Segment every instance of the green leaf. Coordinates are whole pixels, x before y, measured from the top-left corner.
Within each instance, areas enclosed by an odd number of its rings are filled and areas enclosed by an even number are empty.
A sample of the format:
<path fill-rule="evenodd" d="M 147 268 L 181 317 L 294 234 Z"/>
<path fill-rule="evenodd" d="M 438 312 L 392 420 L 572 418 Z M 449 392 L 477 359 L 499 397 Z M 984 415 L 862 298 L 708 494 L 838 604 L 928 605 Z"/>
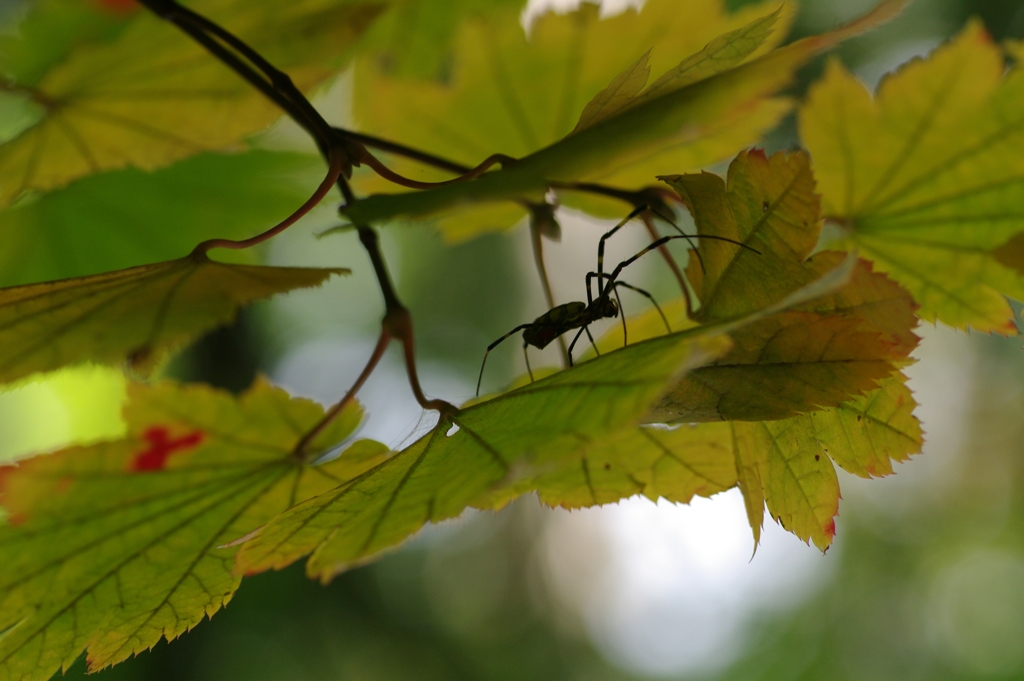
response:
<path fill-rule="evenodd" d="M 414 82 L 390 77 L 380 69 L 389 62 L 369 59 L 358 62 L 356 73 L 356 119 L 369 132 L 413 144 L 473 167 L 496 150 L 520 159 L 572 132 L 574 120 L 588 105 L 617 72 L 627 69 L 641 51 L 650 48 L 650 63 L 659 74 L 687 58 L 732 65 L 725 57 L 726 45 L 709 54 L 700 48 L 768 15 L 776 31 L 765 31 L 736 54 L 767 50 L 783 39 L 793 14 L 790 7 L 778 11 L 778 3 L 761 3 L 729 15 L 718 0 L 679 3 L 668 0 L 650 0 L 639 13 L 631 8 L 616 16 L 599 20 L 595 4 L 584 3 L 578 11 L 562 15 L 547 13 L 533 24 L 528 40 L 518 22 L 518 11 L 494 12 L 483 19 L 465 22 L 457 39 L 452 72 L 443 82 Z M 720 116 L 702 127 L 699 120 L 681 137 L 677 124 L 668 123 L 657 137 L 661 144 L 652 144 L 627 162 L 620 148 L 589 170 L 627 188 L 648 185 L 656 173 L 702 166 L 726 158 L 759 138 L 790 106 L 741 92 L 739 102 L 724 102 L 734 116 Z M 439 224 L 447 236 L 464 239 L 486 229 L 508 228 L 526 213 L 514 204 L 500 216 L 446 215 Z M 411 178 L 430 181 L 451 177 L 400 159 L 387 159 L 390 165 Z M 394 189 L 380 179 L 365 177 L 360 185 L 362 192 Z M 515 189 L 498 199 L 547 190 L 543 179 L 536 179 L 534 189 Z M 392 215 L 437 213 L 447 204 L 430 209 L 398 210 Z M 607 147 L 611 141 L 593 133 L 586 144 Z M 630 84 L 642 87 L 647 80 L 633 75 Z M 547 167 L 523 173 L 549 175 Z M 661 90 L 682 87 L 683 79 Z M 409 100 L 421 103 L 416 108 L 403 105 Z M 589 123 L 607 120 L 607 113 Z"/>
<path fill-rule="evenodd" d="M 542 476 L 535 484 L 541 500 L 548 505 L 575 508 L 612 503 L 639 493 L 654 501 L 660 498 L 679 503 L 689 503 L 694 496 L 708 497 L 737 485 L 736 466 L 732 451 L 732 434 L 728 424 L 706 424 L 700 427 L 685 425 L 672 429 L 644 426 L 626 430 L 598 441 L 580 451 L 563 470 Z"/>
<path fill-rule="evenodd" d="M 885 379 L 880 388 L 837 407 L 780 421 L 685 424 L 668 430 L 662 426 L 643 426 L 622 431 L 581 448 L 556 470 L 539 477 L 534 483 L 543 503 L 575 508 L 611 503 L 636 494 L 688 504 L 694 495 L 708 497 L 737 485 L 743 494 L 755 541 L 759 541 L 766 504 L 771 517 L 800 538 L 825 550 L 833 541 L 840 494 L 833 463 L 863 478 L 893 474 L 892 461 L 903 461 L 921 451 L 922 436 L 919 422 L 912 415 L 915 403 L 901 374 Z"/>
<path fill-rule="evenodd" d="M 518 15 L 524 5 L 521 0 L 401 0 L 393 0 L 388 9 L 368 31 L 361 50 L 362 54 L 371 54 L 381 70 L 388 75 L 397 78 L 444 79 L 451 68 L 453 45 L 464 19 L 477 20 L 496 14 L 507 16 L 514 12 Z"/>
<path fill-rule="evenodd" d="M 649 59 L 652 51 L 648 50 L 645 54 L 614 79 L 610 84 L 591 99 L 584 108 L 576 125 L 571 134 L 578 132 L 612 116 L 626 109 L 634 100 L 636 96 L 646 85 L 650 75 Z"/>
<path fill-rule="evenodd" d="M 3 502 L 12 520 L 0 529 L 0 680 L 45 681 L 59 669 L 66 670 L 86 648 L 90 670 L 98 670 L 152 647 L 162 638 L 173 639 L 215 613 L 230 600 L 241 580 L 233 571 L 236 549 L 226 545 L 252 531 L 277 514 L 366 470 L 387 456 L 386 446 L 366 441 L 355 443 L 336 460 L 319 466 L 302 465 L 290 455 L 302 434 L 320 420 L 324 410 L 308 400 L 290 399 L 287 393 L 260 381 L 241 398 L 200 386 L 132 385 L 126 413 L 129 432 L 123 440 L 73 448 L 1 469 Z M 353 403 L 315 444 L 324 451 L 352 433 L 363 412 Z"/>
<path fill-rule="evenodd" d="M 401 542 L 425 524 L 457 516 L 467 507 L 498 508 L 521 494 L 580 471 L 580 460 L 589 450 L 635 430 L 651 405 L 678 377 L 726 352 L 731 344 L 725 335 L 771 315 L 831 294 L 848 280 L 856 260 L 849 258 L 840 266 L 771 307 L 747 316 L 636 343 L 444 417 L 434 431 L 365 475 L 289 511 L 268 524 L 239 554 L 239 569 L 246 572 L 280 568 L 312 552 L 306 572 L 324 580 Z M 679 499 L 686 495 L 684 482 L 677 474 L 674 493 Z"/>
<path fill-rule="evenodd" d="M 0 236 L 5 246 L 0 252 L 0 285 L 12 285 L 91 274 L 172 259 L 194 247 L 197 242 L 214 237 L 239 239 L 251 236 L 283 219 L 307 199 L 324 174 L 322 160 L 309 155 L 255 150 L 237 154 L 203 153 L 150 174 L 133 168 L 91 176 L 0 214 Z M 255 259 L 257 248 L 223 254 L 229 257 Z"/>
<path fill-rule="evenodd" d="M 117 36 L 127 23 L 128 14 L 103 11 L 101 3 L 76 0 L 34 0 L 24 18 L 17 25 L 17 35 L 0 35 L 0 73 L 7 77 L 7 81 L 25 87 L 33 87 L 48 70 L 67 57 L 74 48 L 92 42 L 102 42 Z"/>
<path fill-rule="evenodd" d="M 761 115 L 769 110 L 772 124 L 788 107 L 788 103 L 769 98 L 791 82 L 795 70 L 814 55 L 885 20 L 904 6 L 907 0 L 885 0 L 864 17 L 827 34 L 807 38 L 725 72 L 655 97 L 582 131 L 543 148 L 498 171 L 486 173 L 478 179 L 417 192 L 371 196 L 348 205 L 342 212 L 355 223 L 377 223 L 404 217 L 429 215 L 469 204 L 502 201 L 541 201 L 552 184 L 592 180 L 620 182 L 620 173 L 636 164 L 644 178 L 654 174 L 699 165 L 681 161 L 675 152 L 689 156 L 720 135 L 751 120 L 768 120 Z M 742 144 L 716 148 L 715 158 L 723 157 Z M 673 152 L 660 157 L 658 165 L 648 164 L 649 158 L 668 148 Z M 544 103 L 538 102 L 527 110 L 545 110 Z M 426 110 L 434 110 L 431 100 L 424 98 Z M 497 88 L 507 80 L 496 78 Z M 671 164 L 662 169 L 661 162 L 670 160 Z M 473 130 L 467 126 L 457 132 Z M 422 113 L 417 107 L 417 121 Z"/>
<path fill-rule="evenodd" d="M 165 350 L 176 348 L 205 331 L 230 321 L 238 308 L 253 301 L 294 289 L 321 285 L 330 275 L 348 273 L 341 269 L 264 267 L 216 263 L 198 253 L 181 259 L 86 277 L 0 289 L 0 344 L 5 350 L 0 362 L 0 383 L 27 375 L 85 361 L 117 365 L 127 357 L 141 369 L 152 365 Z"/>
<path fill-rule="evenodd" d="M 326 581 L 339 572 L 403 541 L 425 524 L 457 516 L 470 505 L 495 506 L 529 489 L 537 474 L 556 467 L 577 448 L 634 425 L 673 377 L 729 347 L 720 330 L 673 335 L 637 344 L 445 417 L 434 431 L 358 479 L 300 505 L 273 521 L 238 554 L 239 569 L 246 572 L 282 567 L 312 552 L 306 571 Z"/>
<path fill-rule="evenodd" d="M 1019 66 L 1007 72 L 1003 55 L 977 21 L 927 59 L 913 61 L 882 81 L 876 97 L 835 61 L 828 66 L 824 79 L 813 87 L 799 117 L 802 137 L 814 157 L 827 216 L 848 228 L 850 243 L 910 290 L 921 305 L 920 315 L 927 320 L 939 320 L 956 327 L 1014 335 L 1013 313 L 1004 296 L 1024 299 L 1024 277 L 992 253 L 1024 230 L 1024 73 Z"/>
<path fill-rule="evenodd" d="M 0 206 L 6 206 L 26 191 L 50 191 L 89 174 L 130 166 L 150 171 L 203 151 L 232 147 L 281 116 L 275 105 L 173 26 L 147 13 L 140 13 L 114 42 L 80 47 L 31 86 L 14 83 L 45 111 L 38 123 L 0 147 Z M 208 0 L 195 8 L 226 21 L 226 25 L 290 75 L 305 92 L 320 84 L 337 71 L 341 57 L 379 13 L 379 5 L 339 4 L 331 0 L 301 0 L 282 7 L 238 0 Z"/>

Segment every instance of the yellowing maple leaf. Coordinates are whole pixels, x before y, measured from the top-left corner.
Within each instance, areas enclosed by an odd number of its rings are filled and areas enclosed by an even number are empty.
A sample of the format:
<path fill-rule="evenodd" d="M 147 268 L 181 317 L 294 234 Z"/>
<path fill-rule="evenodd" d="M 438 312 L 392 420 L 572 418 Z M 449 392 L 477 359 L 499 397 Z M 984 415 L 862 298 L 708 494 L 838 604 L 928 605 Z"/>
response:
<path fill-rule="evenodd" d="M 669 423 L 714 420 L 768 421 L 833 406 L 875 388 L 916 345 L 914 305 L 909 293 L 862 262 L 848 285 L 826 298 L 754 323 L 733 333 L 734 347 L 726 356 L 690 374 L 659 403 L 652 413 L 652 420 Z M 727 181 L 710 173 L 662 177 L 679 192 L 693 216 L 699 235 L 733 240 L 701 239 L 686 271 L 701 307 L 693 314 L 696 320 L 718 319 L 743 314 L 773 303 L 837 266 L 843 256 L 825 252 L 809 258 L 820 237 L 820 209 L 808 158 L 804 153 L 765 155 L 759 152 L 743 152 L 731 163 Z"/>
<path fill-rule="evenodd" d="M 23 461 L 19 466 L 0 468 L 0 499 L 11 518 L 0 530 L 0 680 L 46 681 L 59 669 L 66 670 L 86 648 L 90 670 L 101 669 L 154 646 L 161 638 L 174 639 L 229 602 L 241 580 L 233 571 L 236 548 L 227 546 L 293 505 L 351 479 L 387 457 L 387 447 L 368 441 L 356 442 L 337 459 L 317 467 L 304 464 L 291 456 L 298 441 L 324 414 L 318 404 L 295 398 L 261 380 L 240 398 L 202 386 L 132 385 L 126 412 L 129 433 L 124 439 L 69 449 Z M 355 402 L 317 440 L 314 451 L 325 451 L 352 433 L 363 415 Z"/>
<path fill-rule="evenodd" d="M 847 227 L 849 242 L 910 290 L 921 305 L 920 315 L 927 320 L 939 320 L 956 327 L 1015 334 L 1014 315 L 1004 296 L 1024 299 L 1024 276 L 993 253 L 1024 230 L 1024 131 L 1024 71 L 1019 66 L 1007 72 L 1003 55 L 978 22 L 972 22 L 960 35 L 925 59 L 914 60 L 883 79 L 875 97 L 837 62 L 831 62 L 822 81 L 813 86 L 800 114 L 801 136 L 814 158 L 827 217 Z"/>
<path fill-rule="evenodd" d="M 558 468 L 563 460 L 582 444 L 597 441 L 619 429 L 632 426 L 673 376 L 719 353 L 729 345 L 718 329 L 656 339 L 632 346 L 450 415 L 431 433 L 356 480 L 300 505 L 271 522 L 239 554 L 239 569 L 244 572 L 280 568 L 312 552 L 306 571 L 326 581 L 339 572 L 403 541 L 425 524 L 457 516 L 468 506 L 496 506 L 529 490 L 536 473 Z"/>
<path fill-rule="evenodd" d="M 237 309 L 253 301 L 298 288 L 318 286 L 333 274 L 346 274 L 348 270 L 230 265 L 211 261 L 198 252 L 181 259 L 97 275 L 0 289 L 0 383 L 27 375 L 85 361 L 115 365 L 129 358 L 140 368 L 151 367 L 164 351 L 176 348 L 202 332 L 231 321 Z"/>
<path fill-rule="evenodd" d="M 679 503 L 689 503 L 694 496 L 710 497 L 737 484 L 736 462 L 733 453 L 732 433 L 728 424 L 703 424 L 699 427 L 684 425 L 670 429 L 659 427 L 643 426 L 623 431 L 593 443 L 579 452 L 573 463 L 556 472 L 541 476 L 534 484 L 541 501 L 552 506 L 577 508 L 615 502 L 640 493 L 652 500 L 664 499 Z"/>
<path fill-rule="evenodd" d="M 0 207 L 6 206 L 27 190 L 49 191 L 86 175 L 127 166 L 154 169 L 200 152 L 235 146 L 279 117 L 282 112 L 269 100 L 174 27 L 147 13 L 140 13 L 114 42 L 80 46 L 31 86 L 21 87 L 16 83 L 6 88 L 24 95 L 44 111 L 37 123 L 0 147 Z M 379 4 L 340 4 L 331 0 L 300 0 L 276 6 L 238 0 L 207 0 L 196 8 L 217 17 L 228 17 L 231 28 L 291 75 L 298 87 L 307 91 L 338 71 L 339 60 L 381 10 Z"/>
<path fill-rule="evenodd" d="M 597 4 L 585 3 L 577 11 L 566 14 L 546 13 L 535 21 L 527 38 L 518 22 L 518 8 L 509 8 L 465 21 L 455 45 L 453 71 L 445 82 L 425 82 L 391 77 L 382 72 L 381 60 L 367 58 L 356 63 L 356 119 L 370 133 L 420 145 L 433 153 L 472 166 L 497 151 L 520 159 L 572 132 L 574 119 L 584 112 L 577 132 L 622 111 L 625 100 L 603 108 L 598 116 L 592 99 L 618 71 L 629 65 L 641 51 L 650 48 L 642 69 L 644 77 L 629 80 L 637 91 L 645 85 L 650 68 L 666 75 L 647 90 L 657 96 L 717 73 L 707 67 L 713 63 L 720 71 L 773 47 L 784 38 L 793 14 L 791 7 L 767 2 L 732 13 L 726 12 L 720 0 L 702 0 L 680 3 L 669 0 L 650 0 L 640 12 L 632 8 L 616 16 L 599 20 Z M 674 148 L 663 147 L 629 165 L 618 164 L 613 175 L 602 178 L 634 189 L 650 183 L 657 172 L 683 168 L 696 168 L 722 159 L 755 140 L 776 122 L 790 105 L 779 102 L 762 102 L 744 109 L 741 116 L 718 128 L 691 135 Z M 526 212 L 515 206 L 440 219 L 441 227 L 450 238 L 467 238 L 485 229 L 502 229 L 513 225 Z M 424 182 L 449 178 L 437 171 L 396 158 L 388 163 L 405 175 Z M 365 191 L 383 191 L 394 186 L 365 175 L 358 186 Z M 734 35 L 752 22 L 762 30 L 747 35 Z M 651 98 L 644 95 L 628 100 L 632 106 Z M 688 58 L 699 63 L 686 68 Z"/>
<path fill-rule="evenodd" d="M 917 344 L 915 304 L 907 290 L 859 259 L 841 287 L 731 330 L 733 348 L 719 358 L 687 373 L 643 417 L 644 424 L 675 423 L 679 427 L 641 426 L 579 450 L 569 464 L 534 483 L 544 502 L 572 507 L 609 502 L 635 493 L 687 503 L 694 494 L 708 496 L 737 484 L 742 491 L 756 542 L 759 538 L 765 510 L 797 536 L 825 550 L 834 538 L 840 491 L 832 460 L 858 475 L 891 474 L 892 464 L 921 450 L 921 429 L 912 414 L 914 403 L 897 370 Z M 673 301 L 663 308 L 672 328 L 700 328 L 697 321 L 746 312 L 754 305 L 773 303 L 837 267 L 845 257 L 836 251 L 811 255 L 820 234 L 819 206 L 807 157 L 803 153 L 767 156 L 757 152 L 740 154 L 730 168 L 727 182 L 709 173 L 664 178 L 680 191 L 697 224 L 700 260 L 692 253 L 687 272 L 701 306 L 689 321 L 685 301 Z M 664 333 L 661 311 L 654 309 L 626 322 L 632 342 Z M 597 343 L 605 351 L 622 344 L 622 332 L 616 326 Z M 699 236 L 725 236 L 736 243 L 704 239 Z M 698 424 L 694 422 L 720 420 L 726 424 Z"/>

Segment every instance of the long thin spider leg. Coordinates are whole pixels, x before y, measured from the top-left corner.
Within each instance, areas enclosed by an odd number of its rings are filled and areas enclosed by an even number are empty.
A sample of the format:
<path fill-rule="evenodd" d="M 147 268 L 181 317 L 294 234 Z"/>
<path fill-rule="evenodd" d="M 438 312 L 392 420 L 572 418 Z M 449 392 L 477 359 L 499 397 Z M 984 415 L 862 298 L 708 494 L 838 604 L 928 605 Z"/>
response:
<path fill-rule="evenodd" d="M 569 347 L 569 353 L 570 367 L 573 366 L 572 359 L 572 352 L 574 347 L 576 343 L 579 339 L 583 332 L 586 327 L 583 327 L 578 331 Z"/>
<path fill-rule="evenodd" d="M 523 345 L 523 350 L 524 358 L 530 379 L 531 383 L 534 382 L 534 378 L 531 367 L 529 362 L 528 353 L 528 343 L 524 342 Z"/>
<path fill-rule="evenodd" d="M 583 332 L 584 330 L 594 349 L 597 356 L 600 356 L 601 354 L 589 329 L 588 325 L 583 326 Z"/>
<path fill-rule="evenodd" d="M 593 279 L 598 277 L 597 273 L 591 272 L 586 275 L 587 303 L 588 307 L 592 306 L 593 300 L 591 290 L 591 283 Z M 599 280 L 597 289 L 600 294 L 601 288 L 601 284 Z"/>
<path fill-rule="evenodd" d="M 671 327 L 665 315 L 657 302 L 651 294 L 645 290 L 639 288 L 625 282 L 618 281 L 614 283 L 616 292 L 619 287 L 623 287 L 634 291 L 648 298 L 657 310 L 663 321 L 669 333 L 673 333 Z"/>
<path fill-rule="evenodd" d="M 681 236 L 670 235 L 661 238 L 653 242 L 631 257 L 626 260 L 621 262 L 610 275 L 600 275 L 608 279 L 608 283 L 602 290 L 603 294 L 607 295 L 613 287 L 616 279 L 623 269 L 647 253 L 660 247 L 670 241 L 682 238 L 690 239 L 695 237 L 687 236 Z M 760 255 L 760 251 L 734 240 L 725 237 L 707 236 L 699 235 L 695 238 L 705 239 L 722 240 L 740 246 Z"/>
<path fill-rule="evenodd" d="M 650 211 L 673 227 L 682 237 L 686 239 L 692 251 L 695 255 L 702 273 L 706 272 L 703 260 L 697 245 L 693 240 L 693 235 L 687 235 L 674 221 L 663 214 L 652 208 Z"/>
<path fill-rule="evenodd" d="M 647 209 L 646 205 L 636 208 L 625 218 L 610 230 L 602 236 L 599 242 L 598 257 L 598 273 L 603 273 L 603 262 L 604 258 L 605 242 L 626 224 L 631 220 Z"/>
<path fill-rule="evenodd" d="M 624 339 L 624 348 L 628 343 L 628 335 L 625 316 L 620 296 L 617 288 L 612 288 L 618 304 L 619 314 L 622 324 Z"/>
<path fill-rule="evenodd" d="M 481 366 L 477 384 L 476 395 L 479 396 L 480 387 L 484 370 L 489 353 L 501 343 L 518 332 L 523 330 L 532 326 L 532 324 L 522 324 L 495 341 L 487 347 Z"/>
<path fill-rule="evenodd" d="M 684 296 L 687 295 L 689 290 L 686 281 L 686 277 L 668 248 L 663 246 L 659 251 L 668 266 L 672 272 Z M 656 240 L 662 236 L 659 231 L 655 223 L 654 217 L 655 213 L 649 212 L 642 215 L 642 220 L 652 241 Z"/>
<path fill-rule="evenodd" d="M 761 256 L 760 251 L 738 240 L 727 237 L 712 235 L 703 235 L 699 234 L 693 235 L 688 235 L 672 220 L 663 214 L 652 209 L 653 213 L 678 231 L 683 237 L 702 239 L 718 240 L 728 242 L 751 251 Z"/>

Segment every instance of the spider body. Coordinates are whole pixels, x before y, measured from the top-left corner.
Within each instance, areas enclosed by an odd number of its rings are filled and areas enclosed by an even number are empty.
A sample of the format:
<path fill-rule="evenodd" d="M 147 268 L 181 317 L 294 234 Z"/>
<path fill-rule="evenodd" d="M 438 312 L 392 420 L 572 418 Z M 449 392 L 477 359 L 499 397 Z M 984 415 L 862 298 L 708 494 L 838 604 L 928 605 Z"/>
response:
<path fill-rule="evenodd" d="M 589 305 L 582 302 L 571 302 L 557 306 L 537 318 L 530 324 L 522 326 L 524 345 L 543 349 L 559 336 L 568 331 L 582 328 L 600 319 L 618 317 L 619 308 L 615 301 L 608 298 L 599 298 Z"/>
<path fill-rule="evenodd" d="M 663 312 L 649 292 L 617 279 L 622 271 L 645 254 L 675 239 L 686 239 L 693 247 L 693 251 L 703 269 L 699 253 L 693 243 L 693 239 L 700 238 L 726 241 L 757 253 L 756 249 L 728 238 L 708 235 L 688 235 L 679 230 L 681 234 L 658 238 L 633 256 L 621 262 L 609 274 L 604 271 L 605 242 L 627 223 L 649 207 L 641 206 L 601 237 L 598 252 L 597 271 L 586 273 L 587 303 L 576 301 L 553 307 L 530 323 L 520 325 L 489 345 L 485 353 L 478 378 L 477 391 L 478 395 L 488 355 L 496 347 L 514 334 L 522 332 L 524 357 L 529 375 L 533 378 L 526 349 L 530 346 L 542 349 L 566 332 L 579 329 L 568 348 L 568 363 L 572 367 L 572 350 L 582 334 L 586 333 L 596 353 L 601 355 L 588 327 L 597 320 L 620 317 L 619 288 L 626 288 L 646 297 L 657 309 L 669 334 L 671 328 Z M 623 316 L 623 342 L 628 343 L 626 322 Z M 671 224 L 678 229 L 672 221 L 665 219 Z"/>

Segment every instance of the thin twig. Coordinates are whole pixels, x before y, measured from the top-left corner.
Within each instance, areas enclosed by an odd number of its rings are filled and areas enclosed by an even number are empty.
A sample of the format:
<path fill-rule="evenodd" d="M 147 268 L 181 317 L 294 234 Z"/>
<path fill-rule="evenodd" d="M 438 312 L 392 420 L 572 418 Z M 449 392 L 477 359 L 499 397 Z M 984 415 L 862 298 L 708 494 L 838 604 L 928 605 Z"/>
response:
<path fill-rule="evenodd" d="M 210 239 L 202 242 L 195 247 L 193 254 L 205 254 L 213 248 L 221 248 L 237 250 L 248 248 L 264 242 L 282 232 L 307 214 L 321 202 L 335 185 L 341 174 L 344 163 L 343 158 L 337 154 L 333 154 L 334 159 L 329 168 L 327 175 L 312 196 L 298 209 L 287 218 L 271 228 L 260 234 L 244 240 L 233 240 L 221 238 Z"/>
<path fill-rule="evenodd" d="M 530 226 L 532 247 L 535 263 L 542 286 L 548 310 L 555 308 L 555 302 L 544 258 L 542 234 L 538 226 L 532 220 Z M 567 345 L 562 335 L 557 338 L 563 361 L 563 367 L 569 367 L 569 357 Z"/>
<path fill-rule="evenodd" d="M 391 335 L 386 328 L 382 328 L 376 347 L 360 375 L 343 398 L 326 412 L 322 418 L 311 430 L 306 433 L 296 446 L 292 453 L 292 457 L 302 463 L 311 463 L 307 449 L 326 428 L 354 399 L 356 394 L 372 373 L 383 356 L 391 339 Z"/>
<path fill-rule="evenodd" d="M 390 169 L 374 156 L 367 151 L 359 160 L 364 163 L 375 171 L 382 177 L 398 185 L 413 189 L 426 190 L 460 183 L 475 179 L 495 165 L 500 164 L 504 167 L 517 160 L 504 154 L 494 154 L 486 159 L 476 167 L 457 177 L 449 180 L 438 182 L 424 182 L 405 177 Z"/>
<path fill-rule="evenodd" d="M 683 273 L 666 245 L 663 245 L 658 249 L 673 273 L 689 306 L 689 294 Z M 652 240 L 657 241 L 661 236 L 656 227 L 649 211 L 643 214 L 641 218 Z"/>

